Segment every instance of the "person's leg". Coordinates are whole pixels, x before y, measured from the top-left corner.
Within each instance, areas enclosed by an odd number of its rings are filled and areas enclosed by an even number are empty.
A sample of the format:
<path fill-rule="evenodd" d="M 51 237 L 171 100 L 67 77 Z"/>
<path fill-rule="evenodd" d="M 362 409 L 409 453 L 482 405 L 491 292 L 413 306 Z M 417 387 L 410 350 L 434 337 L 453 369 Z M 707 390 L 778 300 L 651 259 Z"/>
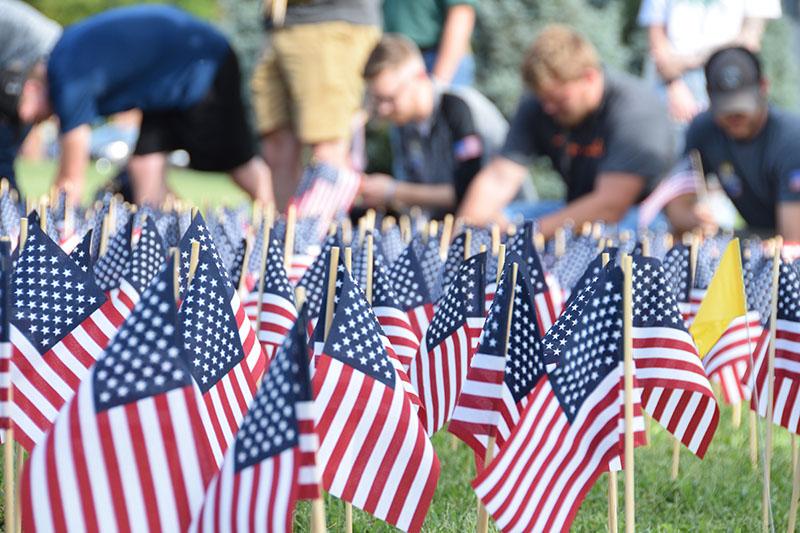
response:
<path fill-rule="evenodd" d="M 235 183 L 248 193 L 252 198 L 265 204 L 271 201 L 273 197 L 270 169 L 260 157 L 256 156 L 245 163 L 231 170 L 229 173 Z"/>
<path fill-rule="evenodd" d="M 274 43 L 279 40 L 290 40 L 293 33 L 292 28 L 283 28 L 275 31 L 254 70 L 250 85 L 257 130 L 259 134 L 261 155 L 271 171 L 275 202 L 279 211 L 283 211 L 296 188 L 300 178 L 302 145 L 295 132 L 293 124 L 292 98 L 288 88 L 287 71 L 291 64 L 282 66 L 278 64 L 287 60 Z M 290 44 L 289 49 L 294 49 Z"/>
<path fill-rule="evenodd" d="M 128 171 L 133 189 L 134 200 L 139 205 L 149 204 L 155 206 L 161 205 L 167 197 L 166 177 L 167 155 L 163 152 L 155 152 L 142 155 L 133 155 L 128 163 Z"/>
<path fill-rule="evenodd" d="M 301 155 L 302 145 L 290 127 L 282 127 L 263 136 L 261 140 L 261 152 L 271 173 L 276 206 L 279 211 L 285 210 L 290 199 L 296 190 L 300 179 L 301 171 Z"/>

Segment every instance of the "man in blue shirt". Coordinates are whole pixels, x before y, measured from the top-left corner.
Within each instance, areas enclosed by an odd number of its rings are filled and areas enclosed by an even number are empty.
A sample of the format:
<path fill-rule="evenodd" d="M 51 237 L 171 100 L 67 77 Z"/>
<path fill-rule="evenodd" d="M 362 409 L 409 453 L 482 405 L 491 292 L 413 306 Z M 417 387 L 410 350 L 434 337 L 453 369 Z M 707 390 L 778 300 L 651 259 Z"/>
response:
<path fill-rule="evenodd" d="M 746 223 L 749 230 L 769 235 L 777 233 L 783 236 L 786 242 L 800 243 L 800 117 L 768 104 L 767 81 L 763 75 L 759 58 L 744 47 L 729 47 L 712 54 L 705 68 L 710 109 L 696 117 L 688 127 L 685 151 L 698 150 L 704 172 L 716 175 L 722 188 Z M 713 226 L 716 220 L 707 203 L 699 201 L 694 193 L 675 198 L 667 207 L 666 211 L 676 231 L 685 231 L 700 226 Z"/>
<path fill-rule="evenodd" d="M 175 8 L 157 5 L 144 5 L 110 10 L 68 27 L 53 49 L 46 65 L 39 63 L 31 70 L 18 95 L 15 112 L 23 123 L 35 123 L 55 114 L 60 122 L 61 159 L 55 184 L 79 200 L 84 184 L 90 136 L 90 125 L 99 118 L 130 109 L 140 109 L 143 114 L 140 134 L 129 168 L 136 203 L 161 203 L 166 195 L 166 152 L 185 149 L 191 157 L 190 166 L 198 170 L 226 172 L 254 198 L 266 202 L 273 200 L 269 171 L 264 161 L 255 155 L 241 97 L 238 61 L 224 36 L 209 24 Z"/>

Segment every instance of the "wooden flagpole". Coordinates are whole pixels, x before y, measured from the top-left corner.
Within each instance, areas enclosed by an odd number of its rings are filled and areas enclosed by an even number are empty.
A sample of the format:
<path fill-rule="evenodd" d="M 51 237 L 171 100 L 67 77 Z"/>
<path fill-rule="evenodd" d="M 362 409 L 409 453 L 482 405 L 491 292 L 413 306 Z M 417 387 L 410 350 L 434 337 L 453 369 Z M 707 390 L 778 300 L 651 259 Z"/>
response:
<path fill-rule="evenodd" d="M 566 250 L 566 230 L 562 227 L 556 228 L 555 237 L 555 247 L 554 252 L 556 257 L 559 258 L 565 254 Z"/>
<path fill-rule="evenodd" d="M 518 271 L 518 265 L 516 262 L 511 265 L 511 283 L 510 287 L 512 292 L 510 299 L 507 318 L 507 327 L 505 335 L 504 358 L 507 358 L 508 350 L 508 343 L 510 335 L 511 323 L 513 315 L 514 301 L 514 297 L 513 292 L 516 286 Z M 477 533 L 487 533 L 489 517 L 487 511 L 483 505 L 479 503 L 479 507 L 477 527 Z M 494 457 L 496 437 L 493 434 L 489 436 L 484 461 L 484 466 L 488 466 Z M 498 252 L 498 264 L 496 282 L 499 283 L 504 268 L 505 254 L 505 245 L 500 245 Z"/>
<path fill-rule="evenodd" d="M 288 274 L 288 272 L 291 267 L 294 249 L 296 226 L 296 209 L 295 205 L 290 205 L 287 211 L 287 218 L 284 243 L 284 267 Z"/>
<path fill-rule="evenodd" d="M 404 214 L 400 216 L 399 223 L 402 241 L 407 244 L 411 242 L 411 225 L 409 216 Z"/>
<path fill-rule="evenodd" d="M 9 425 L 5 432 L 4 455 L 4 500 L 5 522 L 5 531 L 9 532 L 16 531 L 16 510 L 15 485 L 14 446 L 14 426 L 9 413 L 8 419 Z M 18 245 L 18 253 L 21 254 L 27 239 L 28 231 L 28 220 L 25 216 L 20 219 L 20 231 Z M 10 381 L 11 372 L 9 367 L 9 379 L 7 397 L 7 404 L 12 406 L 13 400 L 13 385 Z"/>
<path fill-rule="evenodd" d="M 345 502 L 345 533 L 352 533 L 353 529 L 353 511 L 351 502 Z M 349 273 L 352 273 L 352 248 L 348 246 L 344 248 L 344 259 L 345 267 Z M 335 287 L 333 294 L 329 293 L 329 303 L 335 298 Z M 330 323 L 329 325 L 326 320 L 326 338 L 329 331 Z M 335 280 L 336 272 L 332 270 L 332 274 Z M 332 315 L 331 320 L 332 322 Z"/>
<path fill-rule="evenodd" d="M 781 262 L 782 237 L 776 236 L 774 243 L 774 250 L 771 295 L 770 332 L 770 340 L 768 348 L 767 387 L 767 403 L 765 431 L 764 476 L 762 495 L 762 531 L 766 533 L 770 532 L 770 492 L 771 476 L 773 412 L 774 406 L 773 398 L 774 388 L 775 354 L 776 320 L 778 304 L 779 279 Z"/>
<path fill-rule="evenodd" d="M 633 380 L 634 374 L 632 328 L 632 258 L 625 254 L 622 259 L 624 275 L 624 304 L 623 308 L 624 340 L 624 409 L 625 431 L 624 439 L 625 505 L 625 525 L 626 533 L 633 533 L 635 529 L 634 473 L 634 439 L 633 416 Z"/>
<path fill-rule="evenodd" d="M 452 235 L 454 223 L 454 219 L 453 215 L 448 213 L 444 218 L 442 236 L 440 241 L 439 254 L 442 261 L 446 260 L 449 247 Z"/>
<path fill-rule="evenodd" d="M 374 271 L 373 273 L 374 264 L 374 237 L 371 233 L 366 236 L 366 271 L 365 294 L 367 300 L 370 305 L 372 305 L 373 295 L 373 279 Z"/>
<path fill-rule="evenodd" d="M 312 500 L 311 505 L 311 522 L 310 524 L 312 533 L 323 533 L 326 531 L 325 524 L 325 505 L 322 496 L 323 488 L 319 486 L 320 496 Z M 295 304 L 298 311 L 301 309 L 306 299 L 306 291 L 304 287 L 299 286 L 295 288 Z"/>
<path fill-rule="evenodd" d="M 262 227 L 262 246 L 260 258 L 259 276 L 257 282 L 258 300 L 257 307 L 256 325 L 255 323 L 257 337 L 259 335 L 261 326 L 261 313 L 264 291 L 264 285 L 266 266 L 270 241 L 271 226 L 271 222 L 265 217 Z"/>
<path fill-rule="evenodd" d="M 616 532 L 618 529 L 618 477 L 617 472 L 613 470 L 609 470 L 608 475 L 608 528 L 609 532 Z M 606 266 L 610 260 L 610 255 L 606 252 L 601 255 L 602 266 Z"/>

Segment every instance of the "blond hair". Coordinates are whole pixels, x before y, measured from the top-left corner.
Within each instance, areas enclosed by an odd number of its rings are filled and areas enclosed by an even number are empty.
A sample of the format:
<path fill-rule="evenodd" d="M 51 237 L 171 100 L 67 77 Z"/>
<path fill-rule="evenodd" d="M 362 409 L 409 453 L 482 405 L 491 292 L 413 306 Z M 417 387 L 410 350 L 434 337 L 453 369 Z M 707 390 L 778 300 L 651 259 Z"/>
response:
<path fill-rule="evenodd" d="M 404 64 L 410 60 L 416 59 L 422 63 L 422 56 L 416 44 L 408 38 L 402 35 L 389 33 L 383 35 L 381 39 L 372 51 L 369 56 L 363 70 L 363 77 L 367 80 L 372 80 L 381 73 L 388 69 L 396 68 Z"/>
<path fill-rule="evenodd" d="M 553 24 L 544 28 L 526 51 L 521 67 L 522 77 L 527 86 L 534 89 L 549 81 L 564 82 L 570 81 L 580 78 L 588 68 L 600 68 L 600 62 L 596 49 L 587 39 L 574 29 L 568 26 L 559 24 Z"/>

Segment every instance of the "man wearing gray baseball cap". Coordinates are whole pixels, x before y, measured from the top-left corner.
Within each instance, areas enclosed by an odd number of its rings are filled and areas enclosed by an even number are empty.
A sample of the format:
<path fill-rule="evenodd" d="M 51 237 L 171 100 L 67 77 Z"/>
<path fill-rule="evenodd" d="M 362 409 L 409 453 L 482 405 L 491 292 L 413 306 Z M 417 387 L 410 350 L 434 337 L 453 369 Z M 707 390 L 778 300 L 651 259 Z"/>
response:
<path fill-rule="evenodd" d="M 763 74 L 759 57 L 743 47 L 730 47 L 718 51 L 709 58 L 705 68 L 710 108 L 692 121 L 686 135 L 686 154 L 696 149 L 700 154 L 705 174 L 716 174 L 723 189 L 751 230 L 769 234 L 780 233 L 788 241 L 800 241 L 800 117 L 767 104 L 768 83 Z M 683 231 L 703 225 L 713 224 L 713 216 L 708 207 L 698 201 L 694 193 L 674 199 L 667 207 L 667 213 L 676 230 Z"/>
<path fill-rule="evenodd" d="M 61 28 L 59 24 L 51 20 L 26 3 L 19 0 L 0 0 L 0 177 L 7 178 L 15 185 L 14 161 L 21 145 L 31 126 L 21 124 L 17 115 L 16 108 L 26 78 L 35 65 L 45 59 L 61 34 Z"/>

